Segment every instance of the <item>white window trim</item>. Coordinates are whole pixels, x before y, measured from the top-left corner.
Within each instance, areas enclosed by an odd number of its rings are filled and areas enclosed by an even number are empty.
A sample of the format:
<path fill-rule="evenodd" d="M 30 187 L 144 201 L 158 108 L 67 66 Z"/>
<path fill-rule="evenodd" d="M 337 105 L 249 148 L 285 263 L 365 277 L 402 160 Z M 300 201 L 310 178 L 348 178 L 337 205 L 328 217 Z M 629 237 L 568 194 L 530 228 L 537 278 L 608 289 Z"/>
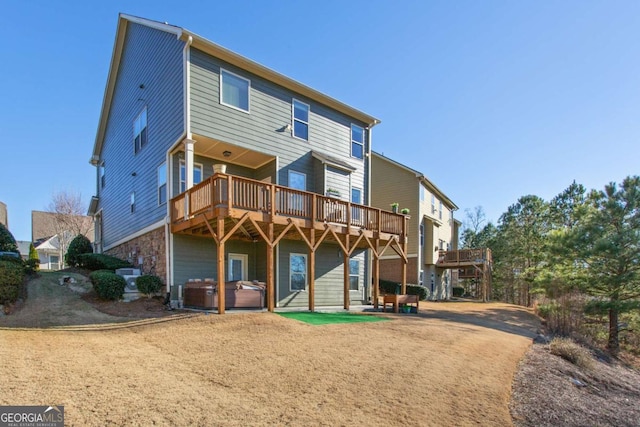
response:
<path fill-rule="evenodd" d="M 167 173 L 167 165 L 165 160 L 157 169 L 157 188 L 158 206 L 162 206 L 166 204 L 168 200 L 168 195 L 167 188 L 168 190 Z M 165 169 L 165 181 L 163 185 L 165 186 L 165 202 L 161 202 L 160 191 L 161 186 L 160 183 L 160 171 L 161 167 Z"/>
<path fill-rule="evenodd" d="M 310 105 L 301 101 L 297 99 L 293 98 L 292 101 L 291 107 L 292 121 L 291 126 L 292 124 L 291 134 L 293 138 L 300 140 L 309 142 L 309 138 L 310 124 L 309 125 L 310 117 Z M 295 118 L 295 104 L 296 102 L 303 105 L 307 106 L 307 122 Z M 303 123 L 307 125 L 307 139 L 302 138 L 295 136 L 295 122 L 297 121 Z"/>
<path fill-rule="evenodd" d="M 308 287 L 308 261 L 307 254 L 295 253 L 290 253 L 289 260 L 289 291 L 292 292 L 306 292 Z M 304 257 L 305 261 L 305 273 L 304 271 L 305 282 L 304 289 L 300 290 L 299 289 L 293 290 L 291 284 L 291 278 L 292 274 L 291 265 L 291 257 L 293 256 L 300 256 Z"/>
<path fill-rule="evenodd" d="M 179 162 L 178 179 L 179 177 L 179 194 L 180 194 L 186 191 L 186 161 L 182 159 Z M 194 170 L 199 167 L 201 172 L 201 180 L 200 182 L 204 181 L 204 167 L 202 163 L 193 162 L 193 166 Z M 185 180 L 183 181 L 180 175 L 180 172 L 182 168 L 183 165 L 185 168 Z M 184 183 L 185 190 L 181 192 L 182 188 L 182 184 Z M 200 184 L 194 182 L 194 186 L 198 184 Z"/>
<path fill-rule="evenodd" d="M 142 141 L 141 141 L 139 150 L 136 145 L 136 139 L 139 134 L 137 134 L 135 129 L 137 121 L 141 118 L 142 114 L 146 112 L 146 119 L 145 126 L 140 129 L 140 136 L 143 130 L 147 128 L 147 143 L 148 141 L 148 112 L 146 104 L 140 112 L 136 117 L 133 122 L 132 129 L 133 127 L 133 141 L 134 155 L 140 152 L 143 148 Z"/>
<path fill-rule="evenodd" d="M 358 264 L 358 273 L 356 274 L 351 274 L 350 270 L 349 272 L 349 279 L 351 279 L 351 277 L 356 277 L 358 278 L 358 282 L 357 289 L 351 289 L 351 286 L 349 286 L 349 290 L 352 292 L 357 292 L 361 290 L 360 287 L 360 260 L 358 259 L 349 259 L 349 263 L 353 262 L 357 262 Z"/>
<path fill-rule="evenodd" d="M 351 123 L 350 130 L 350 149 L 351 157 L 354 158 L 361 160 L 364 160 L 365 154 L 365 135 L 364 128 L 354 123 Z M 353 128 L 354 126 L 359 128 L 362 129 L 362 136 L 363 140 L 361 143 L 357 141 L 354 141 L 353 136 Z M 363 153 L 362 157 L 358 157 L 353 155 L 353 145 L 354 143 L 358 144 L 362 146 L 362 153 Z"/>
<path fill-rule="evenodd" d="M 228 107 L 245 113 L 250 115 L 251 105 L 251 80 L 223 68 L 220 68 L 219 81 L 219 100 L 220 104 Z M 246 110 L 224 102 L 223 99 L 223 73 L 227 73 L 247 82 L 248 84 L 247 95 L 248 99 L 247 101 L 248 109 Z"/>
<path fill-rule="evenodd" d="M 442 210 L 443 204 L 441 200 L 439 202 L 439 219 L 442 220 Z"/>
<path fill-rule="evenodd" d="M 131 214 L 135 213 L 135 191 L 132 191 L 130 197 L 130 212 Z"/>
<path fill-rule="evenodd" d="M 350 199 L 351 203 L 354 203 L 359 205 L 363 205 L 363 189 L 358 187 L 352 187 L 351 190 Z M 360 193 L 360 201 L 356 202 L 352 200 L 353 198 L 353 190 L 358 190 Z"/>

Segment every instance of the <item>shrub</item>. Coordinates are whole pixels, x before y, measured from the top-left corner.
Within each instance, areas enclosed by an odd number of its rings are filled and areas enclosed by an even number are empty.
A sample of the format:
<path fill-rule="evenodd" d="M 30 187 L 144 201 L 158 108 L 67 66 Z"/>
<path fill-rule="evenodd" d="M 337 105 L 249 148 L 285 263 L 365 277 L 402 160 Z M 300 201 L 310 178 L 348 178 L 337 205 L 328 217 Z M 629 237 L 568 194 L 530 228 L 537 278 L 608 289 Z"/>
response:
<path fill-rule="evenodd" d="M 163 284 L 160 278 L 154 275 L 143 275 L 136 278 L 136 286 L 138 290 L 149 297 L 153 294 L 158 293 L 162 288 Z"/>
<path fill-rule="evenodd" d="M 14 237 L 8 229 L 0 222 L 0 251 L 14 252 L 18 252 L 18 248 Z"/>
<path fill-rule="evenodd" d="M 21 286 L 23 285 L 25 275 L 22 263 L 19 264 L 15 262 L 11 261 L 0 260 L 0 304 L 4 304 L 9 302 L 13 302 L 18 298 Z"/>
<path fill-rule="evenodd" d="M 453 287 L 452 289 L 452 293 L 453 297 L 461 297 L 463 296 L 465 291 L 463 287 Z"/>
<path fill-rule="evenodd" d="M 89 277 L 95 291 L 100 298 L 108 300 L 118 300 L 123 296 L 126 285 L 125 279 L 121 276 L 109 271 L 96 271 L 91 273 Z"/>
<path fill-rule="evenodd" d="M 79 259 L 78 261 L 78 256 L 84 254 L 88 254 L 93 253 L 93 249 L 91 244 L 89 240 L 85 235 L 79 234 L 69 244 L 67 252 L 65 256 L 65 262 L 70 266 L 74 267 L 78 267 Z"/>
<path fill-rule="evenodd" d="M 555 355 L 559 356 L 577 366 L 589 369 L 594 366 L 594 361 L 589 351 L 572 340 L 568 338 L 555 337 L 550 344 L 550 352 Z"/>
<path fill-rule="evenodd" d="M 111 270 L 112 272 L 120 268 L 132 268 L 131 264 L 118 258 L 103 254 L 88 253 L 86 254 L 81 254 L 77 256 L 78 263 L 78 267 L 85 268 L 89 270 Z"/>
<path fill-rule="evenodd" d="M 392 294 L 401 293 L 401 284 L 391 281 L 379 279 L 379 288 L 381 293 Z M 407 284 L 407 288 L 406 292 L 410 295 L 419 295 L 419 300 L 426 300 L 427 296 L 427 290 L 423 286 Z"/>
<path fill-rule="evenodd" d="M 545 304 L 540 304 L 537 308 L 538 315 L 545 319 L 546 327 L 550 333 L 566 336 L 571 336 L 581 330 L 583 320 L 584 306 L 583 298 L 578 295 L 571 294 L 567 294 Z"/>
<path fill-rule="evenodd" d="M 39 259 L 28 259 L 28 260 L 24 262 L 24 268 L 26 273 L 32 275 L 30 274 L 35 274 L 39 269 Z"/>

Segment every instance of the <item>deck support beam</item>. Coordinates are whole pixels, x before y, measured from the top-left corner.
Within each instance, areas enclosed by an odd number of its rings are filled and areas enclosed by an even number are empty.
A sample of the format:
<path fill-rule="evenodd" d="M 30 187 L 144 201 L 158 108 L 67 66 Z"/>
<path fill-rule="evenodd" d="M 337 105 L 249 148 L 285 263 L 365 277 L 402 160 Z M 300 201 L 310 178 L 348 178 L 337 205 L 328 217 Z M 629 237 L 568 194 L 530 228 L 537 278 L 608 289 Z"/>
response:
<path fill-rule="evenodd" d="M 275 300 L 274 293 L 275 282 L 274 277 L 275 277 L 274 270 L 274 257 L 275 245 L 272 243 L 274 238 L 274 224 L 270 222 L 267 226 L 267 230 L 266 237 L 267 237 L 266 246 L 267 253 L 266 255 L 267 281 L 266 285 L 267 289 L 267 307 L 268 311 L 273 312 L 275 307 L 274 300 Z"/>
<path fill-rule="evenodd" d="M 348 250 L 343 250 L 344 277 L 344 309 L 347 310 L 349 309 L 350 301 L 350 271 L 349 267 L 350 261 L 350 245 L 350 236 L 346 235 L 345 245 L 344 247 Z"/>
<path fill-rule="evenodd" d="M 225 261 L 225 249 L 224 228 L 225 230 L 224 218 L 217 218 L 217 233 L 218 237 L 217 242 L 217 279 L 218 284 L 217 288 L 218 294 L 218 314 L 225 314 Z"/>
<path fill-rule="evenodd" d="M 380 293 L 379 292 L 379 269 L 380 265 L 379 256 L 377 250 L 373 249 L 371 251 L 373 255 L 373 270 L 372 274 L 373 290 L 373 295 L 374 307 L 376 310 L 378 309 L 379 301 L 378 301 Z M 375 239 L 374 244 L 377 249 L 379 243 L 379 239 Z"/>
<path fill-rule="evenodd" d="M 315 311 L 315 270 L 316 266 L 315 259 L 315 231 L 310 229 L 309 248 L 309 269 L 308 273 L 309 281 L 309 291 L 308 295 L 309 311 Z"/>

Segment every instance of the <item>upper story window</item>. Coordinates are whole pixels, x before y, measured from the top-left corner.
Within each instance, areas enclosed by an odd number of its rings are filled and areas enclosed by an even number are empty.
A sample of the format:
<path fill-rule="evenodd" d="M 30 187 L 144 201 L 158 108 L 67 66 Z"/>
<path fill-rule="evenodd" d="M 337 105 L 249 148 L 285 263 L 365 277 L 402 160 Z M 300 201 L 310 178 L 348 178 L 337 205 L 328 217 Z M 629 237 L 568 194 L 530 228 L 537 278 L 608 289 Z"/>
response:
<path fill-rule="evenodd" d="M 426 193 L 425 188 L 421 183 L 420 185 L 420 201 L 425 201 Z"/>
<path fill-rule="evenodd" d="M 425 242 L 424 241 L 424 225 L 422 222 L 419 227 L 419 245 L 422 247 L 424 247 Z"/>
<path fill-rule="evenodd" d="M 166 161 L 158 167 L 157 172 L 158 197 L 158 205 L 164 205 L 167 201 L 167 176 Z"/>
<path fill-rule="evenodd" d="M 139 115 L 138 115 L 134 121 L 134 152 L 137 153 L 147 144 L 147 108 L 146 106 Z"/>
<path fill-rule="evenodd" d="M 100 188 L 103 188 L 105 185 L 105 164 L 103 161 L 99 166 L 99 172 Z"/>
<path fill-rule="evenodd" d="M 431 198 L 431 208 L 432 214 L 435 214 L 436 210 L 436 200 L 434 195 L 432 193 Z"/>
<path fill-rule="evenodd" d="M 130 199 L 130 212 L 133 213 L 135 212 L 135 191 L 133 192 L 131 192 Z"/>
<path fill-rule="evenodd" d="M 288 187 L 298 190 L 306 191 L 306 174 L 297 171 L 289 170 L 288 175 Z"/>
<path fill-rule="evenodd" d="M 304 140 L 308 140 L 309 124 L 309 114 L 310 106 L 306 104 L 295 99 L 294 98 L 292 103 L 293 129 L 293 136 Z"/>
<path fill-rule="evenodd" d="M 351 127 L 351 156 L 356 158 L 363 159 L 364 155 L 364 130 L 362 127 L 352 124 Z"/>
<path fill-rule="evenodd" d="M 443 212 L 442 214 L 443 208 L 442 201 L 439 201 L 439 219 L 442 220 L 443 216 Z"/>
<path fill-rule="evenodd" d="M 221 68 L 220 73 L 220 100 L 221 104 L 226 105 L 249 113 L 250 85 L 250 80 L 247 79 L 225 70 Z"/>
<path fill-rule="evenodd" d="M 203 176 L 203 164 L 194 163 L 193 168 L 193 184 L 195 185 L 202 182 Z M 186 165 L 184 160 L 180 160 L 180 193 L 186 192 Z"/>
<path fill-rule="evenodd" d="M 351 202 L 354 203 L 358 204 L 362 204 L 362 190 L 358 188 L 352 188 L 351 193 Z"/>

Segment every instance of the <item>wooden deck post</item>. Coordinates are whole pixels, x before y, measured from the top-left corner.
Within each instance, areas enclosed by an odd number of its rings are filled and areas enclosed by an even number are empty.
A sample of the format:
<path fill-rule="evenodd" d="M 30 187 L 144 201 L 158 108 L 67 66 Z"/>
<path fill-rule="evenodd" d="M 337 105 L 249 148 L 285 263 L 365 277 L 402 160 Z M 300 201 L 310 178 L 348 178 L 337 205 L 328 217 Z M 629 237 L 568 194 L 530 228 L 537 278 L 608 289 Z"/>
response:
<path fill-rule="evenodd" d="M 224 261 L 225 257 L 225 241 L 223 240 L 224 236 L 224 218 L 217 218 L 217 233 L 218 237 L 217 254 L 217 269 L 218 305 L 218 314 L 225 314 L 225 263 Z"/>
<path fill-rule="evenodd" d="M 273 312 L 275 307 L 274 300 L 274 289 L 275 285 L 274 274 L 274 256 L 275 246 L 273 245 L 274 235 L 274 225 L 272 222 L 268 224 L 267 236 L 269 240 L 266 245 L 267 247 L 266 261 L 267 275 L 267 307 L 268 311 Z"/>
<path fill-rule="evenodd" d="M 373 284 L 373 293 L 374 307 L 377 311 L 378 307 L 379 291 L 379 256 L 377 252 L 377 248 L 379 247 L 379 239 L 375 239 L 375 244 L 376 250 L 372 250 L 373 256 L 373 270 L 372 274 Z"/>
<path fill-rule="evenodd" d="M 349 265 L 350 258 L 349 253 L 350 245 L 349 236 L 347 233 L 346 238 L 345 247 L 347 250 L 343 252 L 344 276 L 344 309 L 347 310 L 349 309 L 350 301 L 350 282 L 349 278 L 350 274 Z"/>
<path fill-rule="evenodd" d="M 309 311 L 315 311 L 315 247 L 315 233 L 314 229 L 311 229 L 309 243 L 311 244 L 309 250 L 309 258 L 310 260 L 308 273 L 309 279 L 309 290 L 308 295 Z M 312 204 L 315 205 L 315 203 Z"/>

